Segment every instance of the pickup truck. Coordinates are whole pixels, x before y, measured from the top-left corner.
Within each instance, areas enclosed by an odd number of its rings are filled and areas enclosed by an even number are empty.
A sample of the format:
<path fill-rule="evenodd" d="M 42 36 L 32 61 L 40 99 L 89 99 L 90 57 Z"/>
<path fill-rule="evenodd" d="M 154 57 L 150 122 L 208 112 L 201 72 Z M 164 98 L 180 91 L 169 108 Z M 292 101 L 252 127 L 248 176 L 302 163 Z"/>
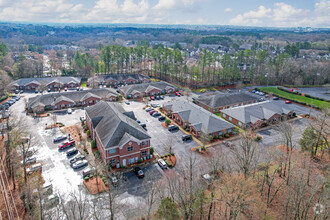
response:
<path fill-rule="evenodd" d="M 58 146 L 59 150 L 62 150 L 72 146 L 76 143 L 75 142 L 74 140 L 72 141 L 70 141 L 64 142 L 59 145 Z"/>

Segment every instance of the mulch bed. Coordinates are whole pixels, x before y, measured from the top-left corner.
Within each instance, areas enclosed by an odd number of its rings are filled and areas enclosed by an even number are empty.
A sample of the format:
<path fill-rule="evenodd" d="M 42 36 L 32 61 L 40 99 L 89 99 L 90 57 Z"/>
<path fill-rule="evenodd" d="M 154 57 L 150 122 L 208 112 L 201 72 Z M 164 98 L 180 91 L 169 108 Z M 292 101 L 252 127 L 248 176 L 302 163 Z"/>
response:
<path fill-rule="evenodd" d="M 176 164 L 176 162 L 177 160 L 175 155 L 170 155 L 172 156 L 165 156 L 164 159 L 166 159 L 170 162 L 171 162 L 173 168 Z"/>
<path fill-rule="evenodd" d="M 71 138 L 73 138 L 76 142 L 81 141 L 82 137 L 81 133 L 80 132 L 79 125 L 71 125 L 73 126 L 68 126 L 64 128 L 66 132 L 70 134 Z"/>
<path fill-rule="evenodd" d="M 96 178 L 94 177 L 91 178 L 87 180 L 84 180 L 83 183 L 91 194 L 95 195 L 96 194 L 101 193 L 108 190 L 109 188 L 110 187 L 106 187 L 101 177 L 98 177 L 97 180 L 99 182 L 96 182 Z"/>
<path fill-rule="evenodd" d="M 199 153 L 205 156 L 210 156 L 209 152 L 207 149 L 206 151 L 204 150 L 199 151 L 198 149 L 201 147 L 199 146 L 197 147 L 192 148 L 192 151 Z"/>
<path fill-rule="evenodd" d="M 165 128 L 168 128 L 169 125 L 168 125 L 164 122 L 160 124 Z M 171 122 L 170 126 L 171 125 L 173 125 L 175 124 Z"/>
<path fill-rule="evenodd" d="M 55 124 L 48 125 L 47 124 L 46 129 L 51 129 L 57 127 L 63 127 L 63 124 L 59 123 L 57 123 Z"/>
<path fill-rule="evenodd" d="M 313 120 L 314 121 L 316 121 L 316 118 L 313 116 L 305 114 L 302 114 L 301 117 Z"/>

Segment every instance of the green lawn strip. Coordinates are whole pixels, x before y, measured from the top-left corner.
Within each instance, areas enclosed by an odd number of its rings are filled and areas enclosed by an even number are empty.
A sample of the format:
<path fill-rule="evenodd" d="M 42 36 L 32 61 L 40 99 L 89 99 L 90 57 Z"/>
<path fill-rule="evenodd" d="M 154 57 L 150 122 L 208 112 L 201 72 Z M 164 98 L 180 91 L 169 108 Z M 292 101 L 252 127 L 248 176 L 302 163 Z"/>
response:
<path fill-rule="evenodd" d="M 86 82 L 83 82 L 81 86 L 82 87 L 86 87 Z"/>
<path fill-rule="evenodd" d="M 321 108 L 330 108 L 330 103 L 323 101 L 310 98 L 302 96 L 289 93 L 278 89 L 274 87 L 262 87 L 257 89 L 259 89 L 259 90 L 267 93 L 271 93 L 278 96 L 278 97 L 294 101 L 301 104 L 305 104 L 316 107 Z"/>

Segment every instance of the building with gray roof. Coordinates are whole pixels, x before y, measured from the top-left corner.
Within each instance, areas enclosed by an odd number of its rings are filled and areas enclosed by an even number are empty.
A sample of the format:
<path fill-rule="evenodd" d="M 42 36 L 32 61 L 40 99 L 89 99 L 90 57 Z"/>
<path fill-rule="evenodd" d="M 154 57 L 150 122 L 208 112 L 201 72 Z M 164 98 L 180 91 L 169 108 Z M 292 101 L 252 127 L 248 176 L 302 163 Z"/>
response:
<path fill-rule="evenodd" d="M 114 89 L 108 88 L 100 88 L 98 89 L 93 89 L 81 91 L 64 92 L 44 94 L 45 95 L 39 95 L 35 97 L 29 98 L 28 101 L 27 107 L 30 112 L 42 112 L 46 110 L 56 110 L 68 108 L 92 105 L 96 103 L 101 100 L 112 101 L 117 101 L 118 97 L 118 93 Z"/>
<path fill-rule="evenodd" d="M 59 90 L 65 88 L 75 88 L 80 86 L 81 82 L 81 78 L 79 77 L 46 77 L 44 78 L 22 78 L 15 81 L 11 83 L 11 87 L 13 91 L 17 90 L 30 91 L 40 90 L 42 91 L 50 89 L 51 90 Z"/>
<path fill-rule="evenodd" d="M 97 87 L 101 85 L 104 86 L 111 87 L 115 88 L 121 85 L 126 85 L 143 83 L 147 83 L 151 81 L 149 77 L 147 75 L 139 74 L 98 74 L 88 79 L 87 83 L 89 87 Z"/>
<path fill-rule="evenodd" d="M 169 83 L 162 81 L 157 82 L 145 83 L 141 84 L 129 85 L 123 86 L 119 88 L 119 92 L 126 98 L 131 98 L 135 99 L 140 98 L 147 96 L 151 96 L 163 94 L 168 94 L 173 93 L 178 90 L 175 86 Z"/>
<path fill-rule="evenodd" d="M 233 132 L 234 125 L 213 114 L 202 108 L 192 103 L 185 101 L 176 101 L 165 103 L 163 106 L 165 112 L 172 117 L 172 118 L 176 123 L 185 128 L 189 128 L 190 132 L 197 137 L 201 135 L 201 134 L 212 135 L 213 137 Z"/>
<path fill-rule="evenodd" d="M 241 106 L 224 110 L 221 111 L 221 116 L 227 120 L 240 127 L 245 128 L 249 127 L 253 128 L 257 128 L 262 126 L 266 126 L 268 124 L 273 124 L 278 122 L 283 119 L 290 118 L 294 115 L 294 112 L 290 109 L 273 101 L 269 101 L 265 102 L 257 103 L 251 105 Z"/>
<path fill-rule="evenodd" d="M 137 123 L 133 112 L 125 112 L 125 111 L 120 104 L 102 101 L 101 101 L 94 105 L 86 108 L 86 123 L 91 131 L 92 137 L 96 142 L 96 145 L 104 162 L 118 167 L 119 165 L 126 166 L 137 162 L 140 160 L 145 160 L 150 158 L 150 137 L 145 130 Z"/>
<path fill-rule="evenodd" d="M 216 113 L 217 113 L 224 109 L 255 103 L 257 103 L 259 98 L 256 96 L 246 93 L 222 93 L 217 91 L 213 94 L 202 95 L 195 99 L 195 104 L 196 104 L 211 112 Z"/>

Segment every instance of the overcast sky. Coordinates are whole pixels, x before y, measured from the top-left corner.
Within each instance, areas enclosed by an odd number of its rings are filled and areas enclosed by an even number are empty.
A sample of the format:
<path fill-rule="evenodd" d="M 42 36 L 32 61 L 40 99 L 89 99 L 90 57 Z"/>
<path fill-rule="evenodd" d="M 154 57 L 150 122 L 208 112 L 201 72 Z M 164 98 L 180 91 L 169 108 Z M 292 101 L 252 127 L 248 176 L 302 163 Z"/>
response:
<path fill-rule="evenodd" d="M 153 24 L 209 24 L 228 25 L 251 26 L 286 27 L 305 26 L 330 28 L 330 0 L 284 0 L 280 1 L 272 0 L 0 0 L 0 21 L 48 22 L 85 23 L 130 23 Z"/>

